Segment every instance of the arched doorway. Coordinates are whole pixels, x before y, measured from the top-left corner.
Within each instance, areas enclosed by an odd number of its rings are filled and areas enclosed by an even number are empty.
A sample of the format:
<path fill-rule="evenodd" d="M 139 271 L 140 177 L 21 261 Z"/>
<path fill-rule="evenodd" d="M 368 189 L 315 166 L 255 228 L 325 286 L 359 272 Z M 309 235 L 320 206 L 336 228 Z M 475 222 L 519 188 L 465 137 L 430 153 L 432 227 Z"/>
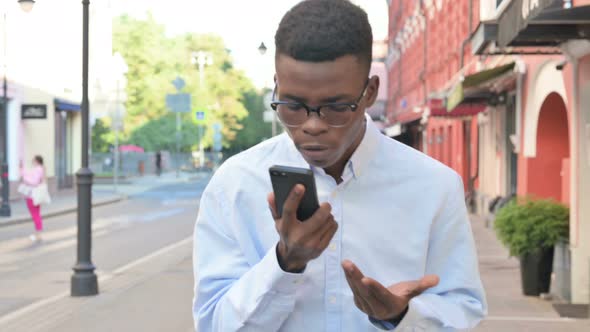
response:
<path fill-rule="evenodd" d="M 558 201 L 569 204 L 569 189 L 570 185 L 569 172 L 569 142 L 568 119 L 567 111 L 563 98 L 557 93 L 553 92 L 548 95 L 543 102 L 540 111 L 537 128 L 536 151 L 536 156 L 530 160 L 529 164 L 528 181 L 529 186 L 528 193 L 540 198 L 552 198 Z"/>

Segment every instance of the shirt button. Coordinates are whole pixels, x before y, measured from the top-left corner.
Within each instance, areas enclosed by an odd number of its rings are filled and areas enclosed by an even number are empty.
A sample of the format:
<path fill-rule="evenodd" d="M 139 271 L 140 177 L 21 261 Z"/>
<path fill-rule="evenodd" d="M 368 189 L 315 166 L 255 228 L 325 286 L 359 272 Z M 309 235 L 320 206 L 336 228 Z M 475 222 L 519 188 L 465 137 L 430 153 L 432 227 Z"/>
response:
<path fill-rule="evenodd" d="M 338 192 L 337 191 L 333 191 L 331 195 L 332 198 L 336 198 L 338 194 Z"/>
<path fill-rule="evenodd" d="M 303 281 L 300 279 L 295 279 L 293 282 L 293 284 L 299 284 Z"/>
<path fill-rule="evenodd" d="M 337 247 L 338 246 L 334 243 L 331 243 L 329 246 L 329 250 L 331 251 L 335 251 Z"/>
<path fill-rule="evenodd" d="M 329 302 L 332 304 L 335 304 L 336 302 L 336 298 L 334 296 L 330 296 L 329 298 Z"/>

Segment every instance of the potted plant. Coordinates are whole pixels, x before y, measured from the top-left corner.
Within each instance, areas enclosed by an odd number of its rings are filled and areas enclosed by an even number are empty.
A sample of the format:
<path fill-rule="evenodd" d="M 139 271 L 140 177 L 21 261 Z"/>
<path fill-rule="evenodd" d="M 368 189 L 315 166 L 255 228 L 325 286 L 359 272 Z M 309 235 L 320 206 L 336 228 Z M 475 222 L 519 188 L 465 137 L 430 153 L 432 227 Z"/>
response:
<path fill-rule="evenodd" d="M 516 198 L 499 210 L 496 216 L 494 227 L 501 242 L 509 249 L 510 255 L 518 257 L 520 261 L 523 294 L 536 296 L 549 292 L 553 258 L 554 246 L 561 241 L 567 241 L 569 233 L 569 208 L 552 200 L 525 198 Z"/>

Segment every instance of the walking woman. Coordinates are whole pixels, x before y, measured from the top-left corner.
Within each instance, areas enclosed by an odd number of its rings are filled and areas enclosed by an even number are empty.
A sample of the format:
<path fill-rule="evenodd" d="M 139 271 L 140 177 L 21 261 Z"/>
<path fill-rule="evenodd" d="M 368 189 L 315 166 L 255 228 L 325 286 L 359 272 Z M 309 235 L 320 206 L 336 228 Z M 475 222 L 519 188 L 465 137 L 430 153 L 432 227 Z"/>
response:
<path fill-rule="evenodd" d="M 37 154 L 32 161 L 32 168 L 28 169 L 23 169 L 21 163 L 21 187 L 25 189 L 19 191 L 25 195 L 27 206 L 35 225 L 35 233 L 30 236 L 31 242 L 38 242 L 42 241 L 41 234 L 43 230 L 43 223 L 40 211 L 40 202 L 34 202 L 33 197 L 35 189 L 36 189 L 45 184 L 45 170 L 43 164 L 43 158 Z"/>

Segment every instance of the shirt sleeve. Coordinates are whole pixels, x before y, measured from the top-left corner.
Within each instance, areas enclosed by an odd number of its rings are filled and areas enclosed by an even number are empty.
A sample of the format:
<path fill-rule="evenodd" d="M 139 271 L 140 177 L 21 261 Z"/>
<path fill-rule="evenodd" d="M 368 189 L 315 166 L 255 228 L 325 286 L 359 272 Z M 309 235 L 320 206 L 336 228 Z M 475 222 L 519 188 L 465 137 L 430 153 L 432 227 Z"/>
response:
<path fill-rule="evenodd" d="M 455 174 L 446 202 L 435 219 L 431 227 L 431 236 L 428 250 L 425 274 L 437 274 L 441 279 L 437 286 L 410 300 L 409 309 L 404 318 L 394 330 L 399 331 L 450 331 L 468 329 L 475 327 L 487 313 L 487 305 L 484 291 L 480 278 L 476 251 L 469 219 L 464 200 L 463 184 L 460 177 Z"/>
<path fill-rule="evenodd" d="M 202 197 L 194 234 L 194 261 L 195 295 L 193 303 L 193 314 L 196 331 L 277 331 L 294 308 L 296 288 L 305 281 L 305 275 L 284 272 L 279 266 L 274 245 L 270 248 L 257 264 L 251 265 L 245 257 L 230 227 L 232 205 L 224 197 L 223 193 L 206 190 Z"/>

